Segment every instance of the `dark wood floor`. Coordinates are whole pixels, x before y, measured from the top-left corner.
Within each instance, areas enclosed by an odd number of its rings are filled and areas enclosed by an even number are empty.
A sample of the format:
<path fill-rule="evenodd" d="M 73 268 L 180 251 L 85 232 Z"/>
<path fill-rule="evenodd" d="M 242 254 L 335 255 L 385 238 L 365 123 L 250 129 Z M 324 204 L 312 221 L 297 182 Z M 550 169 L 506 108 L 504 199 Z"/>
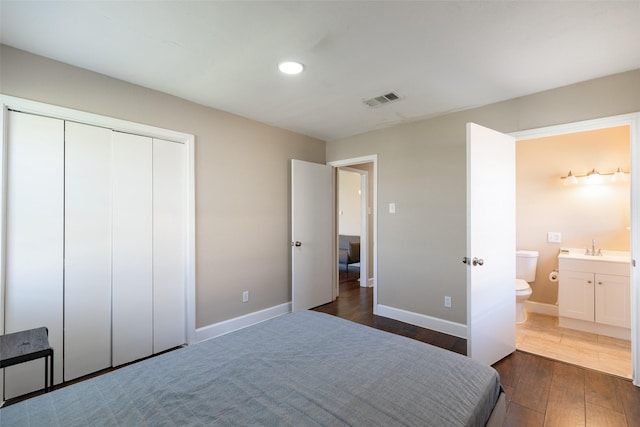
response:
<path fill-rule="evenodd" d="M 640 426 L 640 388 L 635 386 L 628 380 L 522 352 L 517 351 L 493 366 L 499 372 L 508 400 L 506 426 L 522 427 L 535 426 Z M 466 340 L 372 314 L 373 297 L 372 288 L 361 288 L 357 282 L 358 270 L 349 266 L 349 275 L 341 272 L 339 299 L 313 310 L 326 313 L 379 329 L 405 336 L 466 355 Z"/>

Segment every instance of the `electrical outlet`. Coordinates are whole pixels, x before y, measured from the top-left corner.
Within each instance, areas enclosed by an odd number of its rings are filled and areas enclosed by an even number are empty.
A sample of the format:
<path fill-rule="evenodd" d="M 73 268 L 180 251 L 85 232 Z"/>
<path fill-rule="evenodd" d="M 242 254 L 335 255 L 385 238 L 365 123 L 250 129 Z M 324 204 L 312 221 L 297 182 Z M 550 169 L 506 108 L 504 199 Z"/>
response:
<path fill-rule="evenodd" d="M 244 303 L 249 301 L 249 291 L 243 291 L 242 296 L 242 302 Z"/>
<path fill-rule="evenodd" d="M 445 296 L 444 299 L 444 306 L 447 308 L 451 308 L 451 297 L 449 296 Z"/>

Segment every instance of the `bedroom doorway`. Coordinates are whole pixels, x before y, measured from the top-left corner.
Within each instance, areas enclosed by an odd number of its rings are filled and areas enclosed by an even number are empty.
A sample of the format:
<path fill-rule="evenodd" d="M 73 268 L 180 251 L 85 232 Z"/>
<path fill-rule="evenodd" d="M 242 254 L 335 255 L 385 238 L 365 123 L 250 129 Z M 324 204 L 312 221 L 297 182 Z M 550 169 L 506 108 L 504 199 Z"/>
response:
<path fill-rule="evenodd" d="M 360 259 L 358 264 L 346 266 L 340 264 L 340 259 L 336 256 L 336 274 L 340 275 L 340 269 L 351 271 L 359 267 L 359 287 L 373 287 L 373 314 L 376 312 L 377 297 L 376 278 L 377 274 L 376 227 L 377 217 L 376 213 L 377 189 L 377 155 L 357 158 L 331 162 L 327 163 L 336 168 L 338 175 L 341 170 L 358 175 L 360 180 L 359 193 L 359 220 Z M 336 224 L 339 224 L 341 208 L 336 203 Z M 339 244 L 340 232 L 336 228 L 336 244 Z M 338 296 L 340 285 L 340 277 L 336 279 Z"/>
<path fill-rule="evenodd" d="M 369 202 L 368 185 L 370 164 L 362 164 L 362 169 L 357 167 L 342 167 L 337 169 L 337 212 L 338 240 L 338 268 L 340 281 L 356 279 L 361 287 L 367 287 L 368 278 L 369 226 Z"/>

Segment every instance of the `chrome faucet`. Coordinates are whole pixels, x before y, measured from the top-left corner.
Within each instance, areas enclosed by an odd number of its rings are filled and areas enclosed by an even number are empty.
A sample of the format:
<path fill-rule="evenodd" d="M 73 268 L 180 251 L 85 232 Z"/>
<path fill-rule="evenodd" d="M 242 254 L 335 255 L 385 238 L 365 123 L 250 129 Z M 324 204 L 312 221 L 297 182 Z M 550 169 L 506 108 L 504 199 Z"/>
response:
<path fill-rule="evenodd" d="M 585 254 L 587 255 L 596 256 L 602 256 L 602 251 L 601 247 L 596 253 L 596 246 L 595 248 L 596 243 L 595 239 L 592 239 L 592 246 L 591 250 L 587 249 Z"/>

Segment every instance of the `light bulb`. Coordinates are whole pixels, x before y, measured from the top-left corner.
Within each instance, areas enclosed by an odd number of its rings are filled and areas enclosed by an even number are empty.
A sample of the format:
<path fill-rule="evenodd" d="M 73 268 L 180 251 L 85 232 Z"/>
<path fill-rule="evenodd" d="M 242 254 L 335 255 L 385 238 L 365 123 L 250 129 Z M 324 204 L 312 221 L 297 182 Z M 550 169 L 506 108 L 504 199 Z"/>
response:
<path fill-rule="evenodd" d="M 623 168 L 618 167 L 617 171 L 613 174 L 611 178 L 611 182 L 616 183 L 626 182 L 628 179 L 628 175 L 621 169 Z"/>
<path fill-rule="evenodd" d="M 572 174 L 572 170 L 571 172 L 570 170 L 567 176 L 564 180 L 564 185 L 574 185 L 578 183 L 577 177 Z"/>
<path fill-rule="evenodd" d="M 291 61 L 286 61 L 278 64 L 278 69 L 283 73 L 293 75 L 301 73 L 304 69 L 304 67 L 302 63 Z"/>

